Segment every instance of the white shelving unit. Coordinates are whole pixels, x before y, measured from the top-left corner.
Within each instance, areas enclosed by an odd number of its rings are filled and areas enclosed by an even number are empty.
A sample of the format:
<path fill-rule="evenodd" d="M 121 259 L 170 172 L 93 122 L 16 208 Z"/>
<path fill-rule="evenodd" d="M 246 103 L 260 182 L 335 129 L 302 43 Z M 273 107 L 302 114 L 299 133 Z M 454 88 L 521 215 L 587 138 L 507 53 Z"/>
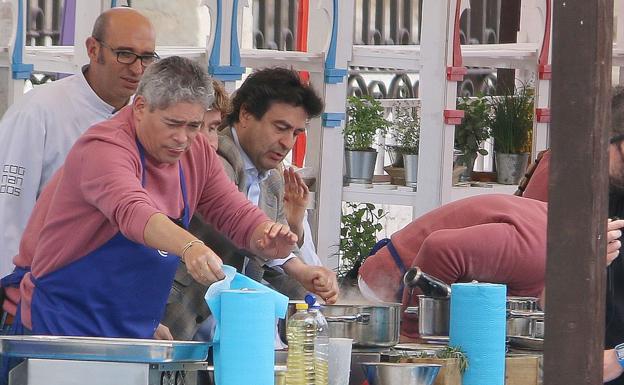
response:
<path fill-rule="evenodd" d="M 460 61 L 454 45 L 458 38 L 458 19 L 466 7 L 458 0 L 425 0 L 422 13 L 427 16 L 422 22 L 421 45 L 405 46 L 353 46 L 352 58 L 348 64 L 352 67 L 375 68 L 419 73 L 420 85 L 421 139 L 417 191 L 388 190 L 386 186 L 375 186 L 370 189 L 353 186 L 343 187 L 342 200 L 406 206 L 412 206 L 413 217 L 421 215 L 447 202 L 475 195 L 497 193 L 512 194 L 518 187 L 494 184 L 489 187 L 454 187 L 451 182 L 454 134 L 454 127 L 446 117 L 451 116 L 456 108 L 456 81 L 462 79 L 447 75 L 456 67 L 479 67 L 519 69 L 518 76 L 525 79 L 533 78 L 536 91 L 536 119 L 534 129 L 533 150 L 534 154 L 548 146 L 549 97 L 550 87 L 549 81 L 550 33 L 549 20 L 550 0 L 524 0 L 522 4 L 521 29 L 516 44 L 472 45 L 462 45 Z M 319 239 L 329 239 L 328 244 L 338 245 L 339 239 L 339 225 L 337 220 L 332 228 L 319 228 Z M 325 211 L 321 204 L 317 209 Z"/>

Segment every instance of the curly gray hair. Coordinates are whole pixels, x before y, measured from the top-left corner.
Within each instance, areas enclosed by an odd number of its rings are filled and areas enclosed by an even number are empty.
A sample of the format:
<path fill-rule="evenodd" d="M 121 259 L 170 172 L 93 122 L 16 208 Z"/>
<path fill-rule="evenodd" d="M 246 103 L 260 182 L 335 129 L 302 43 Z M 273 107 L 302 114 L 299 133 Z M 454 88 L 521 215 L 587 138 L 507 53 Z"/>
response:
<path fill-rule="evenodd" d="M 197 63 L 189 59 L 177 56 L 171 56 L 149 66 L 142 77 L 135 95 L 144 97 L 151 111 L 158 109 L 164 109 L 181 102 L 201 104 L 204 109 L 210 108 L 214 101 L 214 90 L 212 84 L 212 80 L 205 70 Z"/>

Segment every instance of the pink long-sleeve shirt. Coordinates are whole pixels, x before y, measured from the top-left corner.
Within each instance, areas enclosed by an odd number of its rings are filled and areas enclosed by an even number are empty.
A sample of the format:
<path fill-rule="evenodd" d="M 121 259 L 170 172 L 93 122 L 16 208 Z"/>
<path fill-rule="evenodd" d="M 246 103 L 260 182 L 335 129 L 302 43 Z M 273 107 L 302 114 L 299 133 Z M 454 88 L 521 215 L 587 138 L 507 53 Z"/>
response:
<path fill-rule="evenodd" d="M 71 149 L 64 164 L 46 187 L 35 207 L 21 241 L 19 254 L 13 260 L 17 266 L 31 266 L 32 272 L 26 275 L 20 286 L 20 292 L 9 291 L 8 296 L 15 301 L 18 295 L 22 300 L 22 321 L 26 327 L 31 328 L 30 307 L 34 287 L 30 274 L 40 277 L 57 270 L 83 257 L 104 244 L 118 232 L 135 242 L 144 243 L 144 230 L 150 217 L 158 212 L 173 218 L 180 218 L 184 206 L 180 185 L 178 164 L 159 163 L 146 153 L 146 169 L 145 188 L 141 183 L 143 171 L 136 142 L 136 130 L 132 107 L 123 108 L 114 118 L 95 125 L 86 131 Z M 223 170 L 220 160 L 202 135 L 198 135 L 180 161 L 184 171 L 190 215 L 197 211 L 220 231 L 227 235 L 240 247 L 248 247 L 253 230 L 268 218 L 243 195 L 229 179 Z M 5 302 L 5 307 L 9 312 L 14 307 Z"/>

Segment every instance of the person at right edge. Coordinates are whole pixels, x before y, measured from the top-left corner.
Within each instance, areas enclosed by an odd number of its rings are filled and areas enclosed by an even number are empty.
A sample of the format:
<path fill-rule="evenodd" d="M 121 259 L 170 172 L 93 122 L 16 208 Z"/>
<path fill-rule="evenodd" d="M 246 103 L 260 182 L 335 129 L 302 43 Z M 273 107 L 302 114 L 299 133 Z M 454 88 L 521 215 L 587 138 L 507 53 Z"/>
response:
<path fill-rule="evenodd" d="M 609 220 L 607 238 L 608 242 L 606 263 L 607 267 L 607 280 L 605 341 L 603 381 L 609 385 L 624 385 L 623 367 L 624 363 L 624 349 L 615 347 L 624 342 L 624 260 L 621 255 L 621 220 L 616 220 L 624 218 L 624 87 L 618 87 L 613 90 L 611 106 L 612 110 L 612 123 L 609 148 Z M 545 152 L 524 189 L 522 196 L 548 202 L 548 184 L 550 153 L 550 149 Z"/>

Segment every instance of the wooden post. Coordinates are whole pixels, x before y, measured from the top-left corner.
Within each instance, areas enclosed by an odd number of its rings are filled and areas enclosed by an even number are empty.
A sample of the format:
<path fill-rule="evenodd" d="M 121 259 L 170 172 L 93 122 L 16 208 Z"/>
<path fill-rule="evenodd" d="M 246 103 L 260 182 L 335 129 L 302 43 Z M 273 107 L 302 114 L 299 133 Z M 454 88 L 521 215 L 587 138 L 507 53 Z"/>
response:
<path fill-rule="evenodd" d="M 554 4 L 553 36 L 552 117 L 551 141 L 553 152 L 551 164 L 549 194 L 546 323 L 544 374 L 544 385 L 602 384 L 602 367 L 605 306 L 605 264 L 608 170 L 607 148 L 610 123 L 610 103 L 613 0 L 556 0 Z"/>

